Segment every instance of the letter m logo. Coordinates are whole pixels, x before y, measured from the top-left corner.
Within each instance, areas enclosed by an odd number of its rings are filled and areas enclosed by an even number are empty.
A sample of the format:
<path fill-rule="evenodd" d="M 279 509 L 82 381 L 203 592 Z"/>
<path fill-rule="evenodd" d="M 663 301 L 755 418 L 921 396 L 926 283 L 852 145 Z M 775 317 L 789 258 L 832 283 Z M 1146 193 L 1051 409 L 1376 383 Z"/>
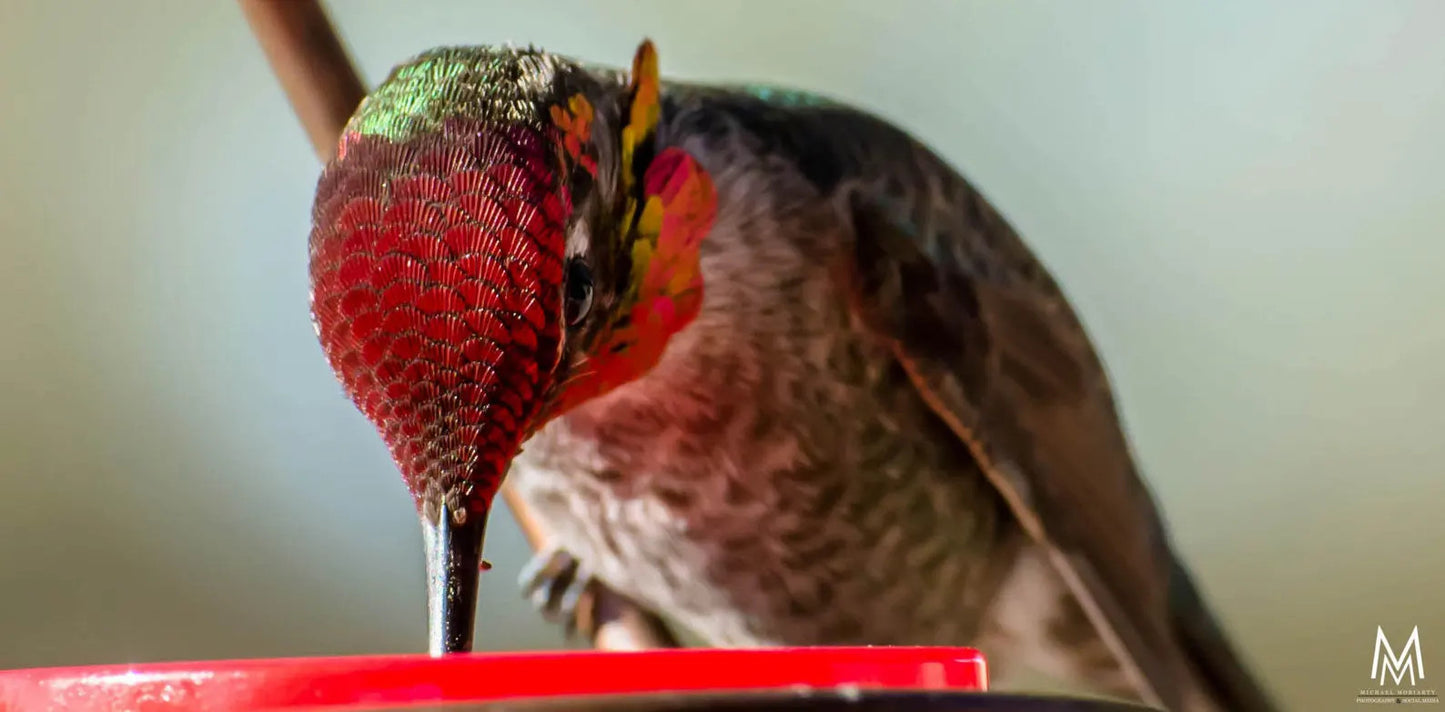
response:
<path fill-rule="evenodd" d="M 1423 658 L 1419 642 L 1418 626 L 1414 627 L 1403 649 L 1396 655 L 1382 628 L 1378 625 L 1371 674 L 1371 679 L 1377 679 L 1381 687 L 1386 687 L 1386 674 L 1393 678 L 1395 685 L 1400 685 L 1408 673 L 1410 686 L 1417 686 L 1417 679 L 1424 679 Z"/>

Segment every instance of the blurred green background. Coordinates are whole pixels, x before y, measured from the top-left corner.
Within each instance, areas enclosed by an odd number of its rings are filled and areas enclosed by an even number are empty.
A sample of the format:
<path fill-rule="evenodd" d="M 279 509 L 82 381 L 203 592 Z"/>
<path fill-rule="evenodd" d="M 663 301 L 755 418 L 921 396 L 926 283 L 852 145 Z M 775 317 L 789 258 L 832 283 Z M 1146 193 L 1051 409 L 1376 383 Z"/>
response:
<path fill-rule="evenodd" d="M 1076 302 L 1111 370 L 1138 456 L 1205 591 L 1241 645 L 1293 710 L 1348 709 L 1368 677 L 1376 625 L 1400 639 L 1416 624 L 1430 671 L 1445 662 L 1445 437 L 1445 319 L 1445 247 L 1445 5 L 1438 2 L 876 2 L 341 2 L 331 12 L 372 84 L 404 58 L 433 45 L 515 42 L 622 65 L 645 34 L 656 40 L 664 73 L 675 77 L 766 80 L 823 91 L 877 111 L 916 133 L 960 167 L 1030 240 Z M 378 437 L 342 396 L 317 347 L 307 314 L 306 235 L 318 163 L 234 2 L 7 2 L 0 16 L 0 667 L 200 658 L 422 651 L 425 641 L 420 539 L 409 501 Z M 528 552 L 509 518 L 497 517 L 487 552 L 498 568 L 484 579 L 482 645 L 495 648 L 554 647 L 562 641 L 518 596 L 512 579 Z"/>

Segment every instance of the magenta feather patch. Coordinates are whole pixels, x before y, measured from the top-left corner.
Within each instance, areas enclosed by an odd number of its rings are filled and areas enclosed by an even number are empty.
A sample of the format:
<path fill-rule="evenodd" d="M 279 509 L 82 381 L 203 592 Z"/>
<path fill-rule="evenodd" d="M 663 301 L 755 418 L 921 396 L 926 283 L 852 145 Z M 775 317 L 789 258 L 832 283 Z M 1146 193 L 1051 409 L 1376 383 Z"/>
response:
<path fill-rule="evenodd" d="M 455 496 L 452 505 L 488 505 L 548 388 L 559 349 L 565 218 L 569 211 L 548 168 L 555 164 L 555 151 L 544 134 L 527 129 L 453 119 L 439 132 L 422 134 L 401 144 L 381 135 L 347 135 L 339 158 L 327 168 L 318 186 L 311 243 L 312 308 L 321 343 L 346 392 L 383 435 L 414 497 Z"/>

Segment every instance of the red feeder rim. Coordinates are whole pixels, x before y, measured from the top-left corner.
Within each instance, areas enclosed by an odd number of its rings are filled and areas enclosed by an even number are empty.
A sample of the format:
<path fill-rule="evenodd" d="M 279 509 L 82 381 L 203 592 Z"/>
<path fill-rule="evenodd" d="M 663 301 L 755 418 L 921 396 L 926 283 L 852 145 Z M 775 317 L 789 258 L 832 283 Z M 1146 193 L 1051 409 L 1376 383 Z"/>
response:
<path fill-rule="evenodd" d="M 263 709 L 347 710 L 388 706 L 637 694 L 816 689 L 978 691 L 987 689 L 984 657 L 975 649 L 936 647 L 861 647 L 733 650 L 706 649 L 629 652 L 592 651 L 453 655 L 439 658 L 417 655 L 235 660 L 35 669 L 0 672 L 0 710 L 62 709 L 71 710 L 133 710 L 140 712 Z"/>

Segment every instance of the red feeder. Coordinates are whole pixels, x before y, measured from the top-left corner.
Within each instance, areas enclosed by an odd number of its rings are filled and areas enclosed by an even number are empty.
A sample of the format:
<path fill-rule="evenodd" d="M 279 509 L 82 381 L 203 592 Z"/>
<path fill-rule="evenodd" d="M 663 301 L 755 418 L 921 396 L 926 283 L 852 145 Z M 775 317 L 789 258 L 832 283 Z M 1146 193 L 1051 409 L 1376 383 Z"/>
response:
<path fill-rule="evenodd" d="M 608 710 L 619 712 L 678 710 L 947 710 L 958 712 L 989 710 L 1073 710 L 1077 712 L 1140 709 L 1084 702 L 981 694 L 986 688 L 986 665 L 981 653 L 969 648 L 874 648 L 841 648 L 472 654 L 435 658 L 417 655 L 222 661 L 21 670 L 0 673 L 0 708 L 3 712 L 53 709 L 155 712 L 242 710 L 396 710 L 411 709 Z"/>

